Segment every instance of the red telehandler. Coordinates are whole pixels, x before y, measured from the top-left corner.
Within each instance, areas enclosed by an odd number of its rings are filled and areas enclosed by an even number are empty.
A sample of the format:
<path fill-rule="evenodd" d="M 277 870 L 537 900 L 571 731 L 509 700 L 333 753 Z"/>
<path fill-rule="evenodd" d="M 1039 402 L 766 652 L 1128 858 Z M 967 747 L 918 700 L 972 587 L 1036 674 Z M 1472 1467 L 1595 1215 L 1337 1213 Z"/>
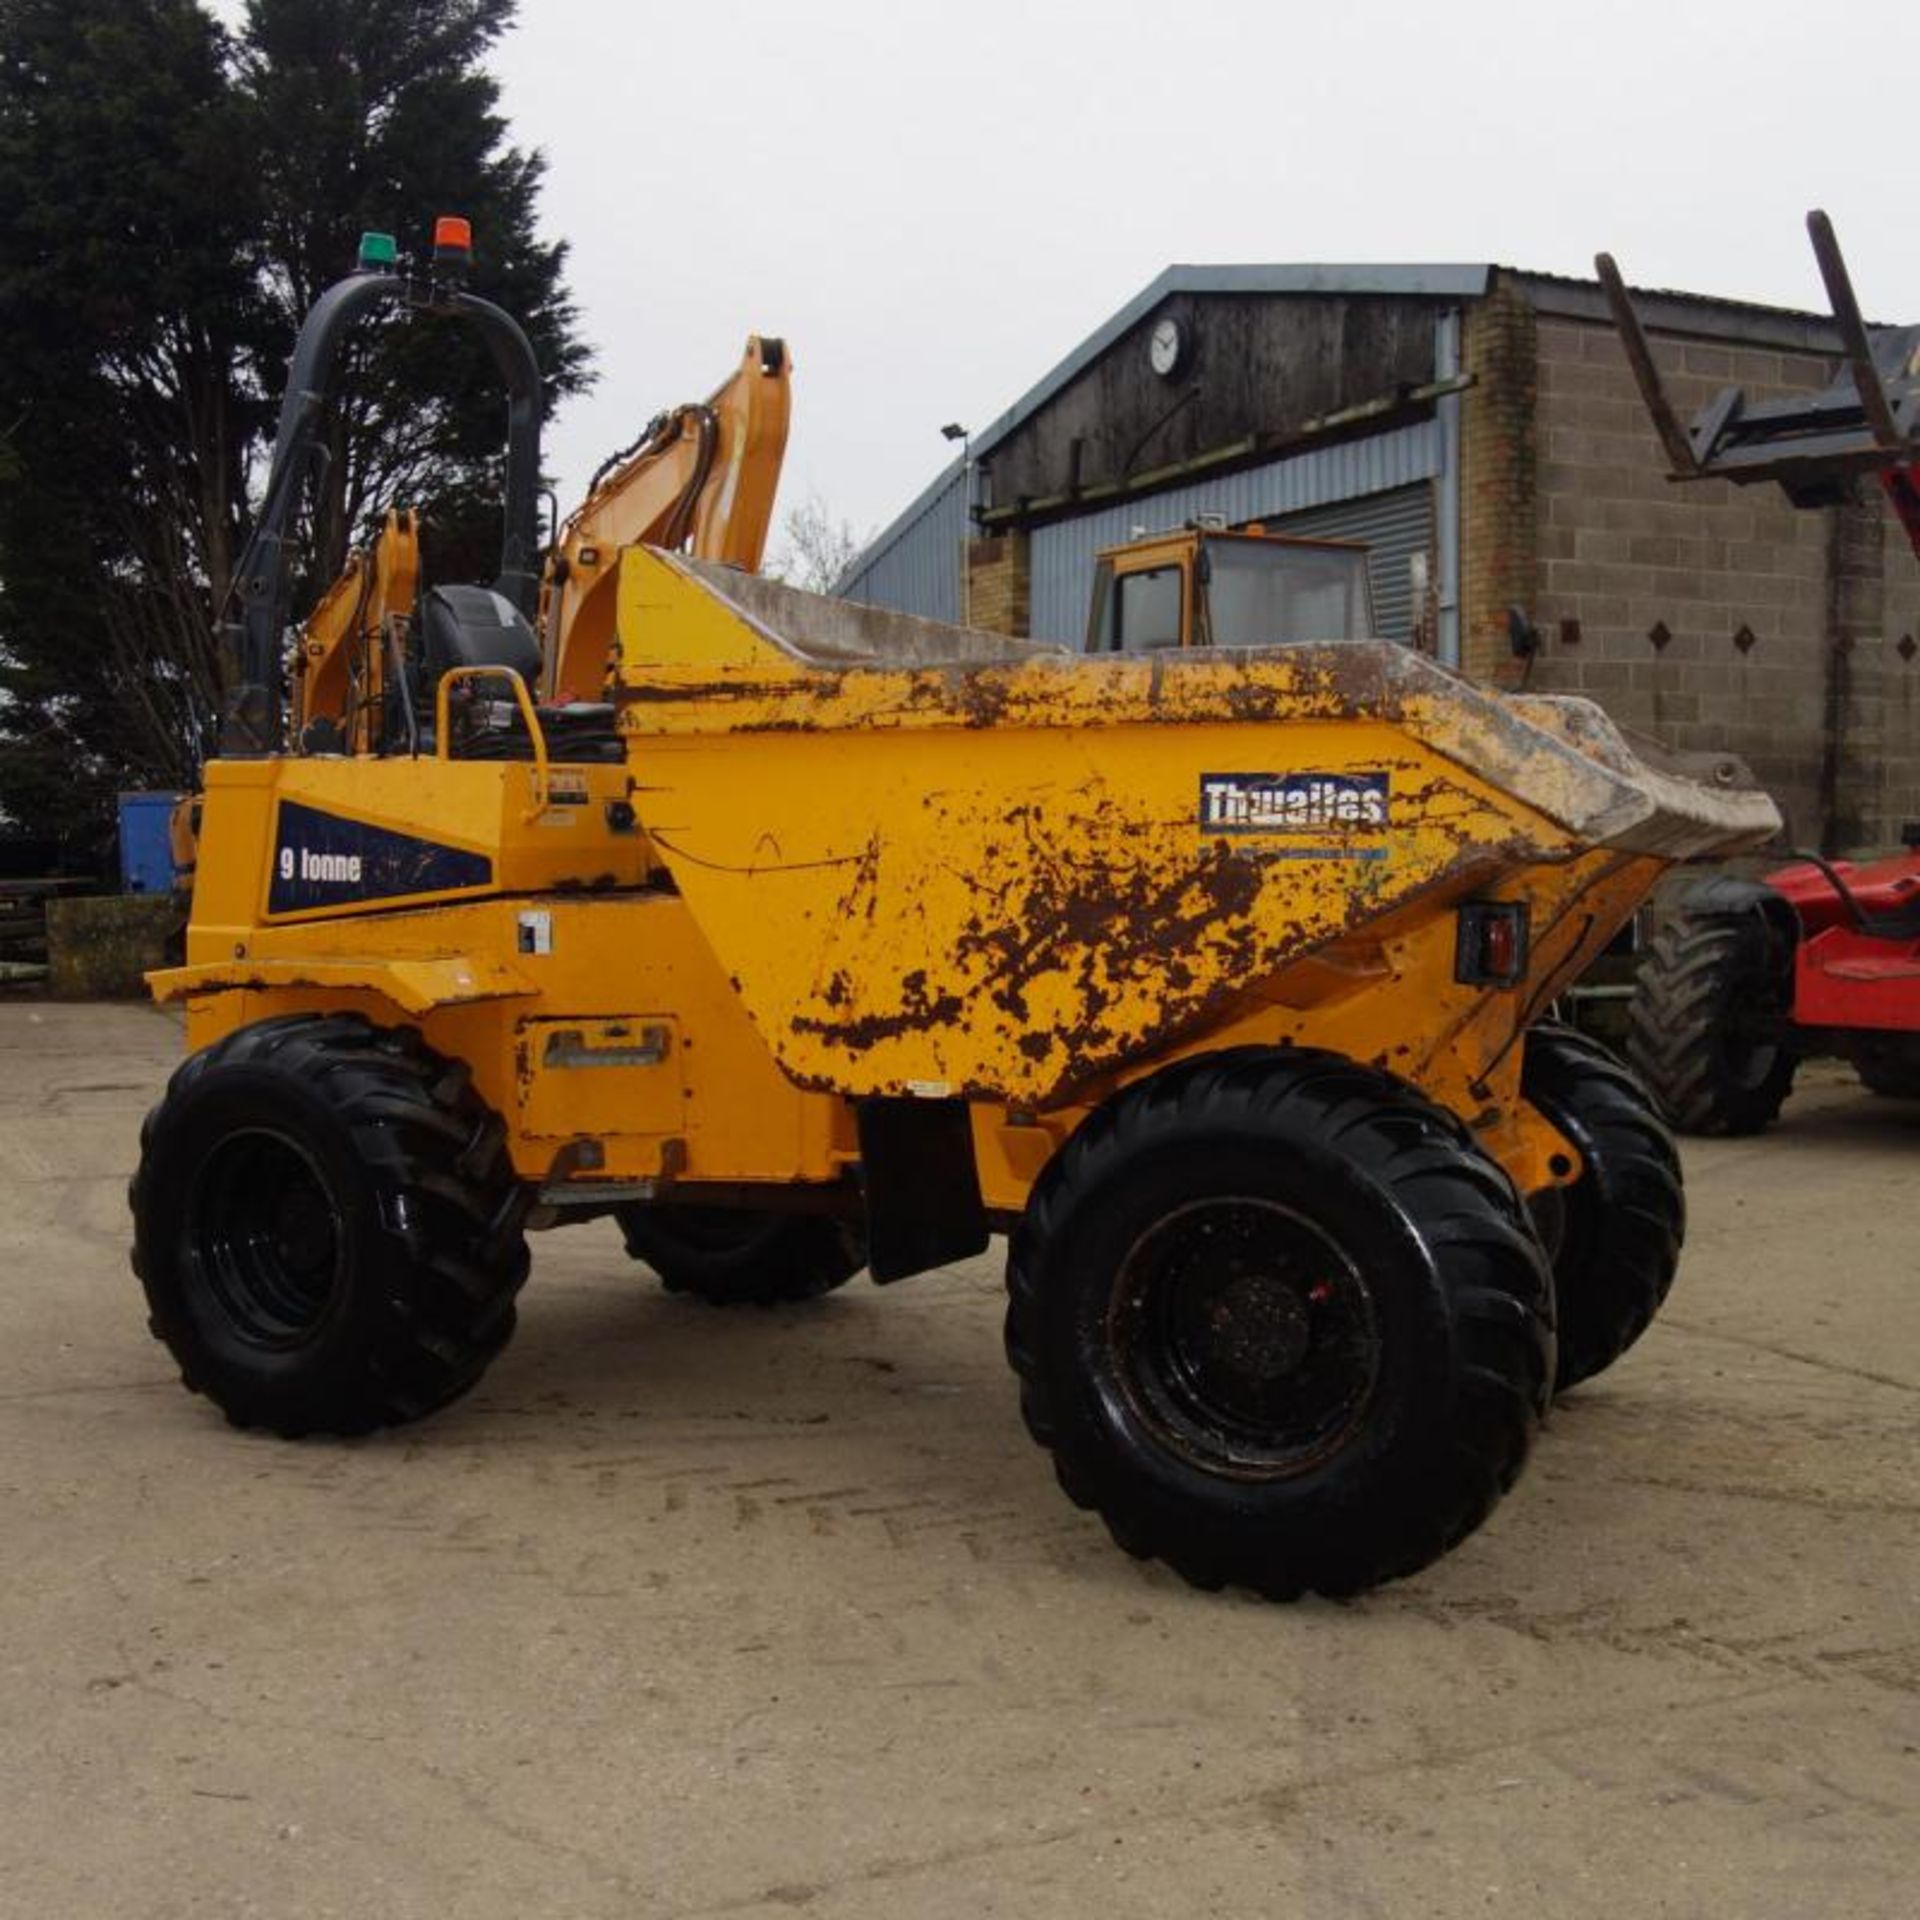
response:
<path fill-rule="evenodd" d="M 1860 864 L 1806 853 L 1758 882 L 1718 876 L 1688 890 L 1642 959 L 1630 1016 L 1628 1056 L 1678 1129 L 1701 1134 L 1754 1134 L 1776 1118 L 1802 1058 L 1819 1054 L 1846 1058 L 1875 1093 L 1920 1098 L 1920 821 L 1903 829 L 1904 851 Z M 1806 222 L 1845 354 L 1845 364 L 1824 391 L 1758 403 L 1727 387 L 1683 428 L 1665 392 L 1642 326 L 1612 256 L 1598 255 L 1596 265 L 1632 369 L 1677 480 L 1716 478 L 1740 484 L 1776 481 L 1796 508 L 1840 505 L 1863 478 L 1875 477 L 1920 555 L 1920 327 L 1869 327 L 1864 321 L 1830 221 L 1815 210 Z"/>

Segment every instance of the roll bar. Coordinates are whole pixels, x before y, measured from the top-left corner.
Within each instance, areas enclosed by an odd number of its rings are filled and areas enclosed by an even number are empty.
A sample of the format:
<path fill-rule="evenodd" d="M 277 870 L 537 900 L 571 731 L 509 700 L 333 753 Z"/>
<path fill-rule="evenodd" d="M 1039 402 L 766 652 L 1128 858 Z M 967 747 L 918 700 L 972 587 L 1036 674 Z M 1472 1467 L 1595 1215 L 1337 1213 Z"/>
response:
<path fill-rule="evenodd" d="M 326 462 L 320 427 L 340 344 L 353 322 L 385 301 L 401 301 L 409 310 L 453 317 L 478 326 L 505 381 L 509 399 L 502 559 L 495 587 L 531 620 L 537 609 L 540 550 L 538 504 L 542 399 L 539 365 L 524 330 L 504 310 L 458 285 L 449 260 L 436 249 L 435 270 L 427 275 L 364 269 L 332 285 L 314 302 L 299 330 L 281 406 L 265 495 L 234 580 L 238 611 L 220 620 L 219 637 L 235 671 L 219 748 L 224 756 L 259 757 L 284 748 L 282 637 L 288 613 L 288 548 L 293 522 L 304 488 Z"/>

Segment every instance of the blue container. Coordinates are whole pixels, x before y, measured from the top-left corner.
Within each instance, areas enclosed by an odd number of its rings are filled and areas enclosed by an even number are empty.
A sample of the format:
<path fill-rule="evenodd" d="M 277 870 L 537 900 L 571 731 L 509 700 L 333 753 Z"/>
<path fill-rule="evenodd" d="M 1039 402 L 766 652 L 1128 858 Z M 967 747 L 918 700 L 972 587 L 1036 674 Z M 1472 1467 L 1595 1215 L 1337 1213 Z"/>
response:
<path fill-rule="evenodd" d="M 119 847 L 123 890 L 130 893 L 171 893 L 176 884 L 170 837 L 171 815 L 181 796 L 172 792 L 124 792 L 119 795 Z"/>

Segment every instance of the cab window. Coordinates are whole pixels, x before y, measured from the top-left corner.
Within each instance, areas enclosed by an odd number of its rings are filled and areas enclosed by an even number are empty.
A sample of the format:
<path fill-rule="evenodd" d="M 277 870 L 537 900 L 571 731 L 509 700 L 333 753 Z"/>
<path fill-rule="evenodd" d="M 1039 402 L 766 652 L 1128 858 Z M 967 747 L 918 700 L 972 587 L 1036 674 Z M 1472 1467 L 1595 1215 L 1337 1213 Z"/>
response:
<path fill-rule="evenodd" d="M 1373 630 L 1365 550 L 1222 541 L 1209 544 L 1208 597 L 1212 642 L 1225 648 L 1366 638 Z"/>
<path fill-rule="evenodd" d="M 1176 564 L 1116 576 L 1108 603 L 1111 613 L 1105 645 L 1112 651 L 1142 651 L 1181 645 L 1182 569 Z"/>

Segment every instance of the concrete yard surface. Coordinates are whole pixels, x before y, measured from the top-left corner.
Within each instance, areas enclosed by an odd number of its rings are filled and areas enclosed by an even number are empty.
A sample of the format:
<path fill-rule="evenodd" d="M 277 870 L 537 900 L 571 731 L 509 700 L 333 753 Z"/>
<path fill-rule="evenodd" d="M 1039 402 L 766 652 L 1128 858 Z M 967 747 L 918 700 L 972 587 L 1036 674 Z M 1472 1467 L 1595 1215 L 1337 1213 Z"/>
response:
<path fill-rule="evenodd" d="M 237 1432 L 179 1386 L 128 1273 L 125 1189 L 141 1117 L 180 1051 L 179 1025 L 147 1007 L 0 1004 L 0 1915 L 489 1920 L 494 1916 L 924 1916 L 1343 1915 L 1895 1920 L 1920 1897 L 1920 1105 L 1875 1100 L 1823 1068 L 1764 1139 L 1687 1146 L 1693 1227 L 1674 1301 L 1639 1349 L 1557 1409 L 1523 1482 L 1487 1527 L 1436 1568 L 1348 1605 L 1202 1596 L 1125 1557 L 1063 1497 L 1021 1428 L 1000 1347 L 1000 1253 L 883 1292 L 862 1281 L 814 1307 L 729 1316 L 664 1293 L 603 1222 L 539 1237 L 517 1341 L 470 1398 L 424 1425 L 359 1443 L 286 1443 Z"/>

